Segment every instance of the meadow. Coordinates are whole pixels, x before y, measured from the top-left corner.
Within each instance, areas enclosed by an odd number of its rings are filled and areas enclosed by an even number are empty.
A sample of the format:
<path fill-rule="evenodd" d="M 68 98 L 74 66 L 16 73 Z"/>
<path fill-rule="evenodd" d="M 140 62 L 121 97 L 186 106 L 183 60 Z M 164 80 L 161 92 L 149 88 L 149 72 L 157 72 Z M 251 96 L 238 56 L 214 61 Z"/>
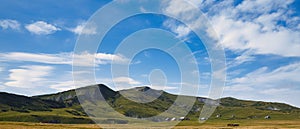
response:
<path fill-rule="evenodd" d="M 178 129 L 299 129 L 300 127 L 300 121 L 298 120 L 224 120 L 220 121 L 215 120 L 211 121 L 208 121 L 203 124 L 193 121 L 184 121 L 175 127 L 173 128 Z M 55 129 L 97 129 L 101 127 L 101 125 L 91 124 L 56 124 L 40 123 L 18 122 L 0 122 L 0 128 L 3 129 Z M 240 125 L 236 127 L 230 127 L 226 125 L 230 123 L 237 123 Z M 120 128 L 126 128 L 126 125 L 125 125 L 119 124 L 121 125 L 114 125 L 114 127 L 116 126 Z M 158 126 L 154 128 L 160 128 L 160 126 Z M 106 125 L 104 126 L 108 126 L 110 125 Z"/>

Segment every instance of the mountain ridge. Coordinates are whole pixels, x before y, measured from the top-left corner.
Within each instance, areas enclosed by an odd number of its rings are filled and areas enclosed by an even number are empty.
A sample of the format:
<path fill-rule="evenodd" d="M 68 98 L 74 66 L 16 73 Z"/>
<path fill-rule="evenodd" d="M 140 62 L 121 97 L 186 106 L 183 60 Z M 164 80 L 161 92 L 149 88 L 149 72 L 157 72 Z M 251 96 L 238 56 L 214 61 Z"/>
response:
<path fill-rule="evenodd" d="M 266 101 L 261 100 L 241 99 L 233 97 L 227 96 L 228 97 L 223 97 L 219 99 L 229 99 L 233 100 L 248 101 L 257 102 L 272 103 L 285 104 L 296 108 L 300 108 L 300 107 L 299 107 L 292 105 L 282 102 Z M 115 91 L 113 92 L 118 92 L 126 90 L 141 89 L 150 89 L 152 90 L 161 91 L 165 93 L 177 96 L 187 96 L 189 95 L 179 95 L 170 93 L 163 90 L 159 90 L 153 89 L 148 86 L 140 86 L 132 88 L 131 88 L 119 90 L 120 91 Z M 49 95 L 51 96 L 52 95 L 62 94 L 62 93 L 74 91 L 78 89 L 82 89 L 90 87 L 94 87 L 96 85 L 92 85 L 90 86 L 82 87 L 75 89 L 71 89 L 69 90 L 56 93 L 40 95 L 32 96 L 33 97 L 37 97 L 42 98 Z M 106 88 L 112 91 L 114 90 L 111 89 L 107 86 L 103 84 L 97 84 L 97 86 L 101 86 Z M 188 96 L 190 97 L 202 98 L 207 99 L 211 99 L 209 98 L 196 96 Z M 75 91 L 74 93 L 76 94 Z"/>
<path fill-rule="evenodd" d="M 95 100 L 100 97 L 98 88 L 106 102 L 119 113 L 127 117 L 140 118 L 147 118 L 158 114 L 168 109 L 175 101 L 178 96 L 161 90 L 156 90 L 146 86 L 139 87 L 117 91 L 112 90 L 108 86 L 101 84 L 93 85 L 56 93 L 54 94 L 49 94 L 34 96 L 30 97 L 12 94 L 0 92 L 0 121 L 12 121 L 31 122 L 79 123 L 92 123 L 92 122 L 82 107 L 80 102 L 86 102 L 86 100 Z M 220 102 L 211 119 L 222 119 L 226 120 L 231 119 L 263 119 L 265 115 L 272 115 L 272 118 L 277 119 L 300 119 L 300 108 L 283 103 L 279 103 L 237 99 L 232 97 L 226 97 L 218 100 Z M 196 100 L 187 117 L 191 118 L 191 120 L 198 120 L 201 109 L 205 103 L 212 99 L 201 97 L 194 97 Z M 106 112 L 103 110 L 98 110 L 97 112 L 102 112 L 106 115 L 111 115 L 111 113 Z M 97 100 L 97 101 L 90 102 L 95 104 L 104 102 L 104 100 Z M 130 99 L 123 96 L 122 92 L 129 94 Z M 132 101 L 135 100 L 148 102 L 146 103 L 139 103 Z M 156 99 L 153 101 L 148 101 L 149 96 Z M 213 117 L 222 113 L 222 118 Z M 78 101 L 78 95 L 82 101 Z M 146 96 L 139 97 L 145 93 Z M 135 96 L 130 96 L 133 92 Z M 234 118 L 231 116 L 237 116 Z"/>

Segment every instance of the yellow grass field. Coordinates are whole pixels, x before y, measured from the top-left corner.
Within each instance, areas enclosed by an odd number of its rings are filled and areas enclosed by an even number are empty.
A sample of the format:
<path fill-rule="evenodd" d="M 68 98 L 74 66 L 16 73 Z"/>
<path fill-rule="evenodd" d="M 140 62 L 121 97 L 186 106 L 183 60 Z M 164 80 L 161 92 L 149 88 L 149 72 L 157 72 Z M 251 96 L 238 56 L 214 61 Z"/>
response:
<path fill-rule="evenodd" d="M 234 122 L 239 124 L 239 126 L 237 127 L 229 127 L 226 125 L 230 123 L 230 121 L 208 122 L 200 125 L 189 125 L 177 126 L 174 128 L 179 129 L 300 129 L 300 121 L 298 120 L 280 120 L 260 121 L 248 121 L 245 120 L 241 121 L 234 121 Z M 54 124 L 38 123 L 34 123 L 14 122 L 0 122 L 0 129 L 96 129 L 100 128 L 98 125 L 94 124 Z M 116 125 L 120 128 L 126 127 L 126 125 Z"/>

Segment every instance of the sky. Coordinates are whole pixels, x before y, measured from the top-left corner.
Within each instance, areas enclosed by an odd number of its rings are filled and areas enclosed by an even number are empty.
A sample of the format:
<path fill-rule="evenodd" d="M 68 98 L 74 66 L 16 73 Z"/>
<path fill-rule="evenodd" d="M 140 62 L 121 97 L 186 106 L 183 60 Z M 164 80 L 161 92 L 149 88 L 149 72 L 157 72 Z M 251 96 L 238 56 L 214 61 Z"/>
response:
<path fill-rule="evenodd" d="M 216 33 L 225 52 L 226 62 L 226 81 L 222 97 L 230 96 L 241 99 L 282 102 L 300 107 L 300 78 L 300 2 L 296 0 L 247 0 L 243 1 L 237 0 L 216 1 L 212 0 L 190 0 L 196 7 L 202 11 Z M 74 73 L 72 70 L 74 50 L 76 46 L 76 42 L 79 35 L 97 35 L 96 27 L 86 26 L 89 18 L 99 9 L 112 2 L 108 0 L 76 0 L 71 2 L 47 0 L 42 1 L 34 0 L 30 2 L 11 0 L 0 3 L 0 91 L 32 96 L 36 95 L 54 93 L 75 88 L 72 77 Z M 81 63 L 77 64 L 83 67 L 95 67 L 96 83 L 103 83 L 116 90 L 138 86 L 150 85 L 156 83 L 152 88 L 165 90 L 171 93 L 180 93 L 180 87 L 187 88 L 199 86 L 198 96 L 207 96 L 210 88 L 212 72 L 211 60 L 203 40 L 196 35 L 193 31 L 182 22 L 164 15 L 144 13 L 127 18 L 115 25 L 106 35 L 95 53 L 83 53 L 77 56 L 83 59 Z M 138 52 L 131 58 L 127 57 L 125 53 L 116 53 L 115 51 L 121 43 L 127 44 L 136 47 L 140 45 L 153 43 L 174 45 L 173 54 L 178 56 L 173 56 L 159 49 L 146 49 Z M 191 17 L 190 8 L 179 1 L 161 1 L 162 13 L 177 16 L 185 20 Z M 113 62 L 119 65 L 130 62 L 129 76 L 112 76 Z M 196 66 L 200 69 L 196 71 L 184 71 L 189 73 L 185 83 L 182 79 L 179 62 Z M 166 31 L 153 30 L 156 34 L 138 31 L 148 28 L 154 28 Z M 89 64 L 83 61 L 87 58 L 95 58 L 95 64 Z M 117 16 L 118 11 L 113 12 L 107 12 L 107 15 Z M 127 46 L 126 53 L 134 48 Z M 141 12 L 148 10 L 140 7 Z M 200 24 L 194 24 L 195 29 Z M 119 1 L 127 3 L 125 0 Z M 180 48 L 190 48 L 188 50 Z M 198 78 L 200 82 L 196 83 Z M 190 54 L 184 52 L 192 52 Z"/>

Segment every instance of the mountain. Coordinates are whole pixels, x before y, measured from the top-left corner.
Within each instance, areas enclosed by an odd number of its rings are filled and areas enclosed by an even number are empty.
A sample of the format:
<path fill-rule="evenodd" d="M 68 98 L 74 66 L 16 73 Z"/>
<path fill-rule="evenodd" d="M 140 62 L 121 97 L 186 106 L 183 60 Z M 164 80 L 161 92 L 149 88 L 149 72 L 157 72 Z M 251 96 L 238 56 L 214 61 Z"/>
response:
<path fill-rule="evenodd" d="M 10 121 L 33 122 L 60 123 L 93 123 L 81 106 L 78 99 L 79 97 L 90 109 L 87 110 L 93 110 L 98 113 L 109 116 L 114 114 L 105 109 L 97 109 L 93 108 L 93 105 L 102 104 L 106 101 L 113 109 L 127 117 L 141 118 L 145 118 L 157 115 L 166 110 L 174 103 L 178 95 L 171 94 L 161 90 L 155 90 L 145 86 L 143 87 L 139 87 L 118 91 L 114 91 L 103 84 L 99 84 L 62 92 L 54 94 L 42 95 L 30 97 L 6 93 L 0 93 L 0 121 Z M 270 115 L 274 119 L 300 119 L 300 109 L 286 104 L 281 103 L 241 100 L 229 97 L 227 98 L 223 98 L 219 100 L 220 104 L 219 105 L 210 119 L 211 120 L 219 119 L 223 120 L 240 119 L 264 119 L 265 115 Z M 193 120 L 197 120 L 204 103 L 211 102 L 210 99 L 199 97 L 192 97 L 196 100 L 187 117 Z M 176 104 L 176 112 L 180 112 L 185 109 L 186 105 Z M 126 120 L 118 120 L 118 123 L 126 123 Z M 99 92 L 103 95 L 103 99 L 95 99 L 100 97 Z M 192 96 L 184 96 L 188 98 Z M 87 101 L 89 100 L 96 100 L 94 101 Z"/>
<path fill-rule="evenodd" d="M 110 99 L 114 98 L 117 94 L 117 93 L 106 86 L 102 84 L 100 84 L 98 85 L 89 86 L 85 87 L 76 89 L 77 90 L 77 94 L 76 95 L 75 89 L 67 91 L 61 92 L 55 94 L 41 95 L 32 97 L 34 98 L 38 98 L 44 100 L 49 100 L 58 102 L 66 104 L 64 105 L 68 107 L 69 107 L 73 105 L 77 105 L 80 104 L 78 100 L 77 96 L 84 95 L 88 94 L 89 95 L 96 98 L 99 94 L 98 95 L 95 91 L 99 89 L 101 93 L 105 99 Z M 86 93 L 86 92 L 90 92 L 91 93 Z"/>
<path fill-rule="evenodd" d="M 39 111 L 52 111 L 52 108 L 62 108 L 64 107 L 63 103 L 58 102 L 44 99 L 34 98 L 18 95 L 11 94 L 7 93 L 0 92 L 1 99 L 0 100 L 0 106 L 1 112 L 4 112 L 9 110 L 14 111 L 20 112 Z"/>

